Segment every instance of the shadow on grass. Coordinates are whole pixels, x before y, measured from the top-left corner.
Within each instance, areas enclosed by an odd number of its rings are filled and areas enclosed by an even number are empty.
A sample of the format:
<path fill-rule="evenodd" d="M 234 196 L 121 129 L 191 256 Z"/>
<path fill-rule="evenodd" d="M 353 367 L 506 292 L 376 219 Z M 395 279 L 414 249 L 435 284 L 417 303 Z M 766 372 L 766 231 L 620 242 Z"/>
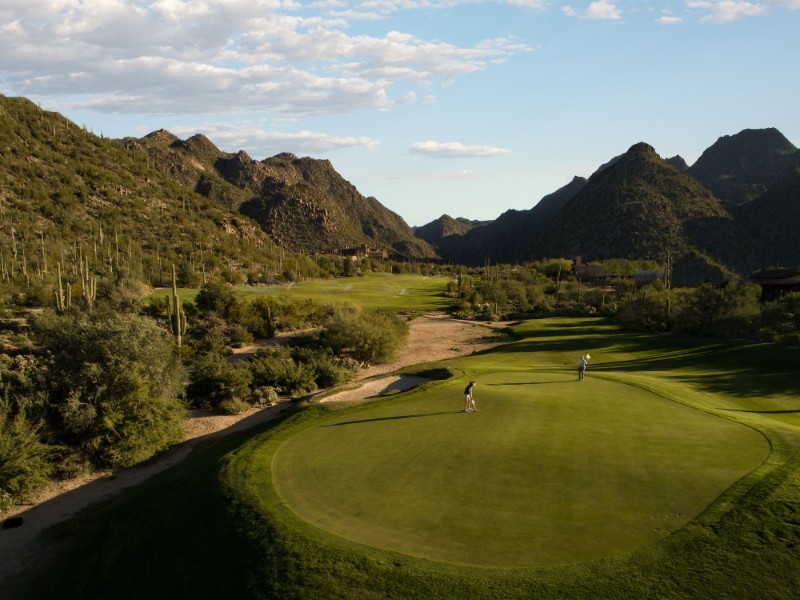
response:
<path fill-rule="evenodd" d="M 493 387 L 520 386 L 547 385 L 562 384 L 566 382 L 573 381 L 577 381 L 576 377 L 572 377 L 572 378 L 554 381 L 523 382 L 503 383 L 493 383 L 485 384 L 486 387 L 492 386 Z"/>
<path fill-rule="evenodd" d="M 334 427 L 346 425 L 350 425 L 375 422 L 408 419 L 435 416 L 449 414 L 455 414 L 465 412 L 462 410 L 455 410 L 451 411 L 445 411 L 430 413 L 407 415 L 401 415 L 389 417 L 384 417 L 369 419 L 355 420 L 325 425 L 321 425 L 321 427 Z"/>
<path fill-rule="evenodd" d="M 731 409 L 723 409 L 724 411 L 742 413 L 770 414 L 785 414 L 800 413 L 800 409 L 794 410 L 753 410 Z"/>
<path fill-rule="evenodd" d="M 598 321 L 593 319 L 581 327 L 580 322 L 544 323 L 539 328 L 524 332 L 526 337 L 499 349 L 511 353 L 574 353 L 578 355 L 587 351 L 610 358 L 607 362 L 595 362 L 590 365 L 590 371 L 603 372 L 672 372 L 676 378 L 713 393 L 724 393 L 736 397 L 755 397 L 771 395 L 796 395 L 800 390 L 800 369 L 796 368 L 800 353 L 773 344 L 667 335 L 625 333 L 598 325 Z M 621 360 L 609 360 L 618 355 Z"/>

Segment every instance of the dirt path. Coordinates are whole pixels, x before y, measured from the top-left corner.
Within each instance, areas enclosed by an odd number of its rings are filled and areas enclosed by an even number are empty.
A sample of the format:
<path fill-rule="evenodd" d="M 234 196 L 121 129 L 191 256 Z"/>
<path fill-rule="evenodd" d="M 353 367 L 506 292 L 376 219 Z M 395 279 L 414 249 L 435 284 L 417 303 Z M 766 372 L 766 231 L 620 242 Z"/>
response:
<path fill-rule="evenodd" d="M 254 409 L 238 415 L 218 415 L 202 410 L 192 410 L 186 422 L 185 441 L 143 465 L 114 472 L 107 471 L 55 484 L 39 494 L 31 505 L 20 506 L 0 516 L 3 520 L 16 516 L 24 518 L 21 527 L 0 530 L 0 581 L 21 571 L 26 564 L 41 559 L 53 550 L 40 539 L 39 535 L 44 529 L 68 519 L 95 502 L 109 498 L 138 484 L 185 459 L 198 442 L 242 430 L 273 418 L 288 407 L 288 401 L 284 401 L 265 409 Z M 502 340 L 496 329 L 504 324 L 483 324 L 452 320 L 443 315 L 431 314 L 411 320 L 408 343 L 392 364 L 371 366 L 360 373 L 357 381 L 363 382 L 361 386 L 327 397 L 325 401 L 355 401 L 377 396 L 389 390 L 404 390 L 419 384 L 424 379 L 405 376 L 396 376 L 364 380 L 395 371 L 406 366 L 465 355 L 497 345 Z"/>

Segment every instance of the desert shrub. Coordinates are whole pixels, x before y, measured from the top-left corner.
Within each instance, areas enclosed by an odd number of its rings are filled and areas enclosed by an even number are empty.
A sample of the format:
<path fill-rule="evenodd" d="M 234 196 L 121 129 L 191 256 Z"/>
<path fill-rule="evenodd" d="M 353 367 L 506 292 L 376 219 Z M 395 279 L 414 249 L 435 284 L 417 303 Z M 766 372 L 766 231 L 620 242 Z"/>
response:
<path fill-rule="evenodd" d="M 17 410 L 12 410 L 12 402 L 7 397 L 0 399 L 0 512 L 6 510 L 16 503 L 27 500 L 33 492 L 47 483 L 53 470 L 50 460 L 52 449 L 40 440 L 39 427 L 28 419 L 24 408 L 17 406 Z"/>
<path fill-rule="evenodd" d="M 243 322 L 256 337 L 269 338 L 277 331 L 292 331 L 320 326 L 330 315 L 332 308 L 321 305 L 309 299 L 294 299 L 287 296 L 261 296 L 248 303 L 246 315 L 250 318 L 247 323 Z"/>
<path fill-rule="evenodd" d="M 278 402 L 279 396 L 277 390 L 271 386 L 257 386 L 252 393 L 252 399 L 253 403 L 259 406 L 270 406 Z"/>
<path fill-rule="evenodd" d="M 227 337 L 231 346 L 236 347 L 241 347 L 248 344 L 252 344 L 254 338 L 250 331 L 241 325 L 237 324 L 232 324 L 227 330 Z"/>
<path fill-rule="evenodd" d="M 52 285 L 38 284 L 32 284 L 24 289 L 18 288 L 14 289 L 11 295 L 11 304 L 21 307 L 43 307 L 52 306 L 54 302 Z"/>
<path fill-rule="evenodd" d="M 266 386 L 274 387 L 281 394 L 289 396 L 304 395 L 317 390 L 316 375 L 313 365 L 297 361 L 293 358 L 291 349 L 281 347 L 259 350 L 247 363 L 253 378 L 253 384 L 256 388 Z"/>
<path fill-rule="evenodd" d="M 192 320 L 191 327 L 187 327 L 187 342 L 198 355 L 214 354 L 218 354 L 223 356 L 229 353 L 229 341 L 228 336 L 229 326 L 221 317 L 215 314 L 209 314 Z"/>
<path fill-rule="evenodd" d="M 14 356 L 6 354 L 0 354 L 0 389 L 6 395 L 21 397 L 26 397 L 35 393 L 36 385 L 37 372 L 39 364 L 35 357 L 31 355 L 22 354 Z"/>
<path fill-rule="evenodd" d="M 187 397 L 192 405 L 202 407 L 229 410 L 224 407 L 234 406 L 240 402 L 245 402 L 250 396 L 250 386 L 253 380 L 250 370 L 244 362 L 236 363 L 230 363 L 225 357 L 215 353 L 199 356 L 192 370 L 189 384 L 187 388 Z"/>
<path fill-rule="evenodd" d="M 239 414 L 248 410 L 253 406 L 239 397 L 232 397 L 230 398 L 226 398 L 219 402 L 215 408 L 219 412 L 223 414 L 232 415 Z"/>
<path fill-rule="evenodd" d="M 129 466 L 145 460 L 182 439 L 183 405 L 179 400 L 185 375 L 170 337 L 151 320 L 134 315 L 107 315 L 100 317 L 46 313 L 31 321 L 35 338 L 45 352 L 39 371 L 38 385 L 43 395 L 41 409 L 47 421 L 48 429 L 55 442 L 75 449 L 96 465 L 114 467 Z"/>
<path fill-rule="evenodd" d="M 663 330 L 667 328 L 667 305 L 668 291 L 651 286 L 646 286 L 634 294 L 629 295 L 618 303 L 615 316 L 617 323 L 627 330 Z"/>
<path fill-rule="evenodd" d="M 203 285 L 195 298 L 194 304 L 201 313 L 207 313 L 212 312 L 223 317 L 227 317 L 230 312 L 233 311 L 239 302 L 231 285 L 223 282 L 213 281 Z"/>
<path fill-rule="evenodd" d="M 97 285 L 97 299 L 98 307 L 117 312 L 138 312 L 142 310 L 144 298 L 152 292 L 151 288 L 138 279 L 120 271 L 115 271 L 114 276 L 100 279 Z M 164 305 L 162 296 L 158 305 L 159 309 L 163 311 Z"/>
<path fill-rule="evenodd" d="M 684 306 L 675 315 L 675 327 L 682 331 L 702 335 L 726 337 L 739 337 L 752 335 L 757 327 L 761 310 L 759 303 L 761 290 L 758 285 L 742 282 L 731 282 L 722 288 L 706 282 L 686 296 Z"/>
<path fill-rule="evenodd" d="M 272 298 L 259 297 L 252 301 L 247 303 L 241 312 L 239 323 L 249 331 L 253 337 L 263 339 L 270 339 L 274 337 L 276 332 L 276 308 Z"/>
<path fill-rule="evenodd" d="M 329 348 L 316 349 L 299 347 L 292 350 L 292 357 L 295 362 L 307 365 L 313 370 L 315 383 L 320 388 L 328 388 L 337 386 L 352 379 L 359 369 L 359 363 L 353 359 L 336 357 Z"/>
<path fill-rule="evenodd" d="M 582 301 L 585 306 L 595 310 L 596 311 L 600 311 L 606 309 L 606 303 L 607 299 L 605 291 L 599 288 L 593 288 L 582 291 Z"/>
<path fill-rule="evenodd" d="M 407 338 L 409 325 L 395 314 L 380 312 L 366 312 L 356 305 L 344 305 L 336 308 L 330 318 L 326 321 L 320 336 L 322 343 L 340 355 L 348 355 L 357 360 L 372 363 L 389 363 L 397 354 Z"/>
<path fill-rule="evenodd" d="M 761 314 L 761 323 L 760 338 L 788 345 L 797 345 L 800 340 L 800 293 L 790 293 L 776 301 L 766 304 L 763 308 Z"/>

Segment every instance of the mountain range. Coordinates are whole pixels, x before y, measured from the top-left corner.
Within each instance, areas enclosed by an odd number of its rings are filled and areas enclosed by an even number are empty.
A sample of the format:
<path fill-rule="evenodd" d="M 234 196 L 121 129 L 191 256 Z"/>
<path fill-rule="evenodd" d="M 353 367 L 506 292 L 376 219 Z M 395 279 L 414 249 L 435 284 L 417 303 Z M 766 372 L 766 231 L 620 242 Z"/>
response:
<path fill-rule="evenodd" d="M 648 144 L 640 143 L 602 165 L 588 180 L 578 177 L 528 210 L 503 212 L 496 220 L 442 240 L 427 238 L 447 261 L 477 265 L 488 259 L 498 262 L 520 262 L 539 258 L 581 256 L 588 261 L 612 258 L 649 259 L 664 262 L 668 253 L 676 266 L 687 265 L 684 275 L 688 283 L 699 278 L 722 279 L 731 272 L 741 272 L 772 265 L 800 265 L 800 247 L 793 238 L 800 225 L 800 152 L 776 129 L 748 130 L 718 139 L 690 168 L 680 156 L 664 160 Z M 434 230 L 430 223 L 424 228 Z"/>
<path fill-rule="evenodd" d="M 35 237 L 68 240 L 85 240 L 103 230 L 136 239 L 152 271 L 154 258 L 194 260 L 206 251 L 218 265 L 235 261 L 273 263 L 285 252 L 312 254 L 365 246 L 384 250 L 397 259 L 440 260 L 463 264 L 518 263 L 545 258 L 582 256 L 585 261 L 619 258 L 665 261 L 667 254 L 688 282 L 774 265 L 800 265 L 800 246 L 793 239 L 800 223 L 800 151 L 776 129 L 747 130 L 717 139 L 691 167 L 680 155 L 665 160 L 644 142 L 607 161 L 587 179 L 579 176 L 526 210 L 509 210 L 492 221 L 475 221 L 446 215 L 415 230 L 376 199 L 365 197 L 327 161 L 282 154 L 254 161 L 246 152 L 224 153 L 202 134 L 183 140 L 163 129 L 140 138 L 108 139 L 88 132 L 56 113 L 44 111 L 26 99 L 0 97 L 0 248 L 25 240 L 31 260 L 37 254 Z M 241 261 L 242 253 L 259 247 L 260 257 Z"/>
<path fill-rule="evenodd" d="M 184 185 L 191 187 L 197 192 L 253 219 L 278 244 L 299 252 L 312 253 L 327 250 L 338 250 L 365 245 L 386 250 L 396 258 L 434 259 L 438 256 L 429 244 L 416 236 L 402 218 L 382 205 L 374 197 L 365 197 L 336 171 L 328 160 L 299 158 L 292 154 L 284 153 L 259 161 L 252 159 L 244 150 L 234 154 L 221 151 L 202 135 L 196 135 L 184 141 L 161 129 L 140 139 L 126 138 L 127 147 L 144 153 Z"/>

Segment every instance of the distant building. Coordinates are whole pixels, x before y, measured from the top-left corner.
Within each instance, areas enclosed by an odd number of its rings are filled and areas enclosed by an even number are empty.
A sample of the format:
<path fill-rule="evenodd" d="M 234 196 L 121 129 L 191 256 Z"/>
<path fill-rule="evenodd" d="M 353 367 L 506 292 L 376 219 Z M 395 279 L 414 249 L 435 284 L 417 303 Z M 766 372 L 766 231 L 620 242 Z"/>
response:
<path fill-rule="evenodd" d="M 799 267 L 788 269 L 768 269 L 755 272 L 750 275 L 747 280 L 752 283 L 759 284 L 762 289 L 762 300 L 767 301 L 774 300 L 786 293 L 795 292 L 800 292 L 800 265 Z"/>
<path fill-rule="evenodd" d="M 370 248 L 366 243 L 358 247 L 341 249 L 339 248 L 328 248 L 321 251 L 320 254 L 327 255 L 341 256 L 349 259 L 353 261 L 359 260 L 365 258 L 384 259 L 388 259 L 388 253 L 386 250 Z"/>
<path fill-rule="evenodd" d="M 609 276 L 607 272 L 603 267 L 584 263 L 581 256 L 577 256 L 574 261 L 573 265 L 572 272 L 581 282 L 587 285 L 595 285 L 602 282 L 605 282 Z"/>
<path fill-rule="evenodd" d="M 610 281 L 617 280 L 628 280 L 633 278 L 629 275 L 609 273 L 605 268 L 601 266 L 584 263 L 581 256 L 577 256 L 573 263 L 572 274 L 579 279 L 582 284 L 590 286 L 602 285 Z"/>
<path fill-rule="evenodd" d="M 634 270 L 634 280 L 637 288 L 652 284 L 657 281 L 664 281 L 664 273 L 656 270 Z"/>

